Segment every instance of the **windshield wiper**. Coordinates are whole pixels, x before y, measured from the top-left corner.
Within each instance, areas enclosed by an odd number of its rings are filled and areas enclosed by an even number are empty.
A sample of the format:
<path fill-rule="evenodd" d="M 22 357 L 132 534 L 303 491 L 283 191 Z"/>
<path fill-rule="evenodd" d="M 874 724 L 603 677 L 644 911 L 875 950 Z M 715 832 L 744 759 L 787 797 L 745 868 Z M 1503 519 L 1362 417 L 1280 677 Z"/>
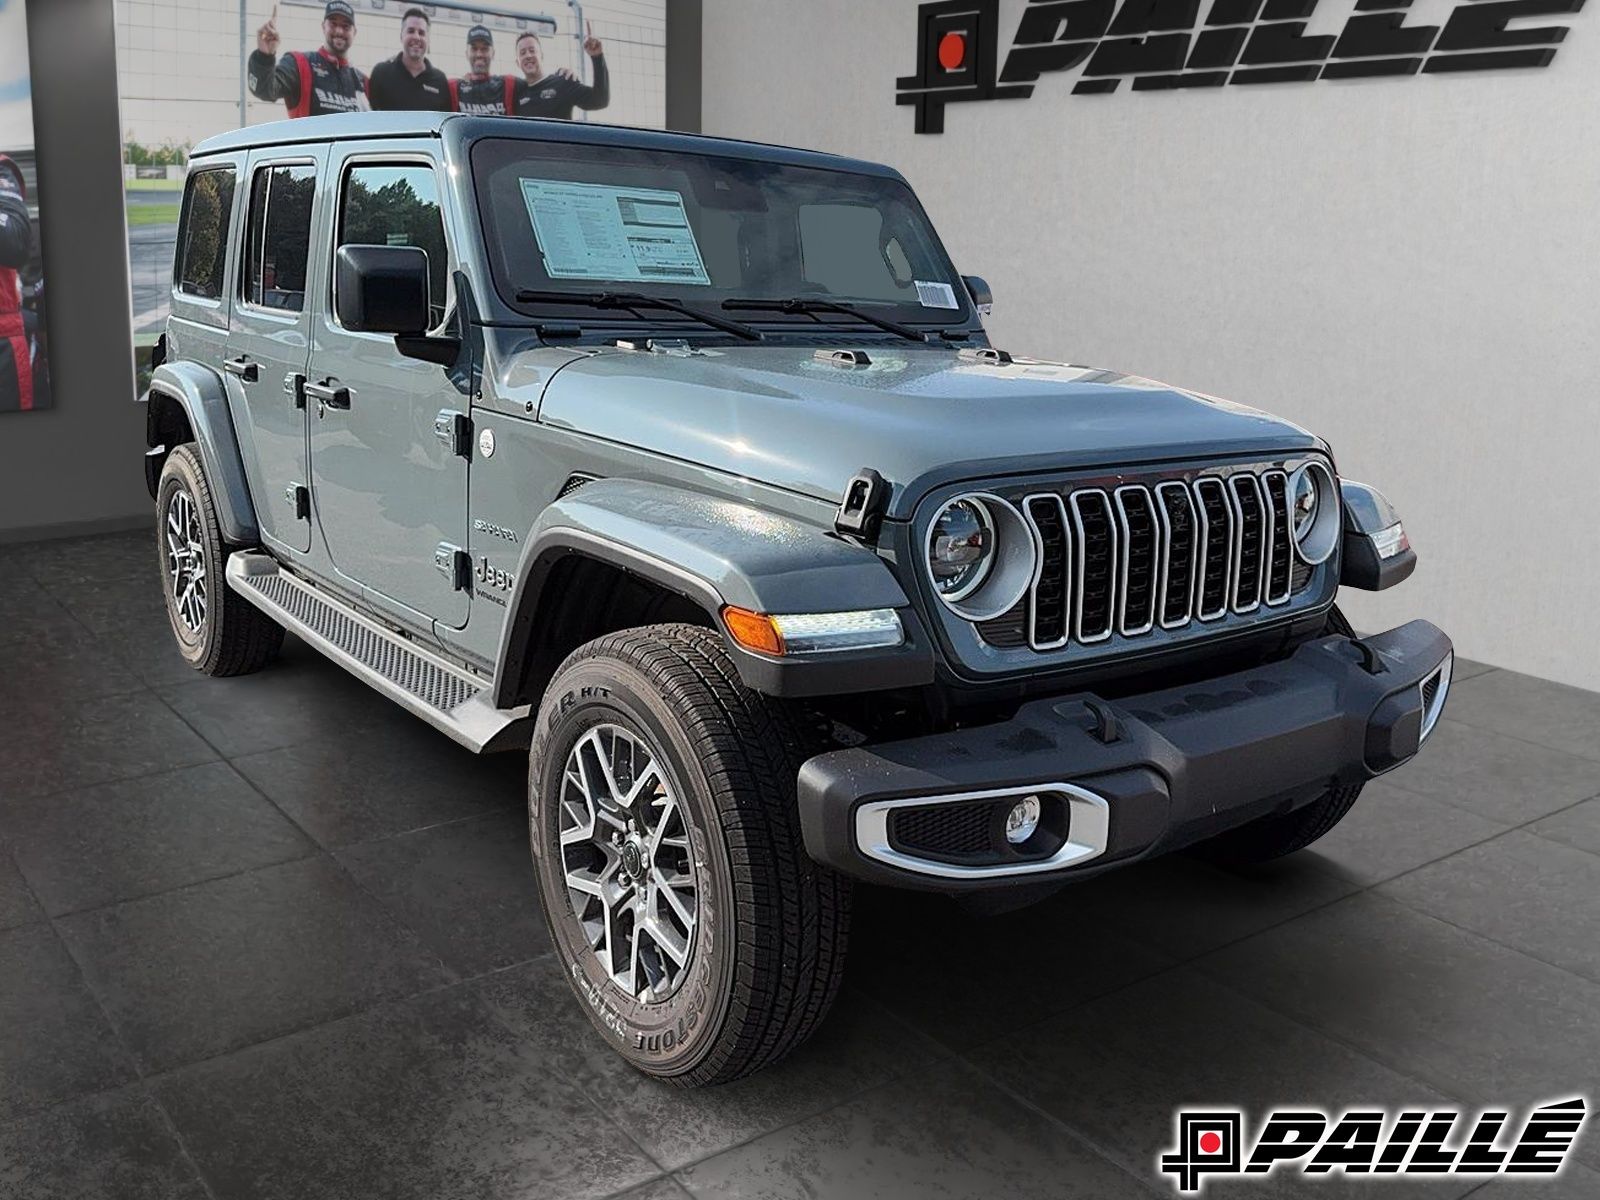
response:
<path fill-rule="evenodd" d="M 571 303 L 599 309 L 630 309 L 653 308 L 688 316 L 709 326 L 749 341 L 763 341 L 765 335 L 746 324 L 716 315 L 665 297 L 652 296 L 641 293 L 615 292 L 583 293 L 553 290 L 522 289 L 516 293 L 515 300 L 520 303 Z"/>
<path fill-rule="evenodd" d="M 722 308 L 805 314 L 828 312 L 852 316 L 883 330 L 913 341 L 927 342 L 928 335 L 911 327 L 879 317 L 852 305 L 837 301 L 811 297 L 798 297 L 786 299 L 733 298 L 723 301 Z"/>

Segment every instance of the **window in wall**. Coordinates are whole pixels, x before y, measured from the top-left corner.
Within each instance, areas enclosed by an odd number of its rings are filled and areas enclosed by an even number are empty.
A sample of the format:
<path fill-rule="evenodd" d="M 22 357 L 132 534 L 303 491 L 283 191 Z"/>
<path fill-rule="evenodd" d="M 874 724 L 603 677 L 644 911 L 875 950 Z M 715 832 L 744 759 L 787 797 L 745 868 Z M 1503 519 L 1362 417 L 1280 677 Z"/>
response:
<path fill-rule="evenodd" d="M 428 256 L 432 315 L 431 328 L 442 323 L 446 313 L 451 272 L 434 170 L 423 164 L 361 164 L 351 167 L 346 177 L 336 247 L 348 244 L 418 247 Z"/>
<path fill-rule="evenodd" d="M 265 166 L 257 171 L 252 182 L 243 297 L 246 303 L 270 309 L 299 312 L 304 306 L 312 205 L 315 191 L 315 169 L 310 165 Z"/>
<path fill-rule="evenodd" d="M 230 168 L 201 170 L 190 175 L 185 194 L 182 222 L 181 253 L 177 256 L 179 292 L 204 299 L 221 299 L 235 184 L 235 172 Z"/>

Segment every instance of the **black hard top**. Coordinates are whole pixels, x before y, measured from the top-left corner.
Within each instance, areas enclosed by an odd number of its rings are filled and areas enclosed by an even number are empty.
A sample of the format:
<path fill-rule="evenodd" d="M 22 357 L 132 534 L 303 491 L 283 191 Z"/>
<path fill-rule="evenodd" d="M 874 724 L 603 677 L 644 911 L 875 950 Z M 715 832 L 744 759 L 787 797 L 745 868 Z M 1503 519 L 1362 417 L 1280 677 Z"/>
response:
<path fill-rule="evenodd" d="M 389 111 L 315 116 L 249 126 L 204 140 L 190 153 L 193 160 L 215 153 L 294 144 L 414 137 L 459 138 L 465 142 L 487 137 L 576 143 L 740 158 L 896 177 L 898 173 L 883 165 L 820 152 L 715 137 L 595 123 L 494 116 Z"/>

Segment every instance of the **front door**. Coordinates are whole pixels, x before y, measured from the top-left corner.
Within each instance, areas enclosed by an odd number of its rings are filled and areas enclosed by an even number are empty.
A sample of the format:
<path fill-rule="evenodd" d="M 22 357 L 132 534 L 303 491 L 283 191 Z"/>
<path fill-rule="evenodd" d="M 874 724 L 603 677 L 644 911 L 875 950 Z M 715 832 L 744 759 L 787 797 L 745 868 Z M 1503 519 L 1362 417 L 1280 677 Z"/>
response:
<path fill-rule="evenodd" d="M 231 413 L 241 438 L 260 530 L 266 543 L 302 554 L 310 549 L 311 537 L 305 409 L 296 384 L 306 371 L 312 326 L 314 257 L 309 254 L 322 149 L 306 152 L 256 152 L 247 163 L 248 193 L 228 355 L 223 363 Z"/>
<path fill-rule="evenodd" d="M 333 563 L 344 577 L 366 589 L 370 601 L 403 619 L 421 616 L 455 629 L 466 625 L 470 592 L 456 586 L 457 554 L 467 546 L 467 476 L 471 450 L 459 454 L 439 431 L 455 432 L 440 413 L 469 413 L 469 399 L 453 386 L 444 367 L 399 355 L 393 337 L 345 330 L 338 322 L 331 285 L 314 327 L 309 377 L 313 388 L 309 419 L 314 505 Z M 402 149 L 379 156 L 336 147 L 328 169 L 337 173 L 338 185 L 329 262 L 340 244 L 415 245 L 428 253 L 436 328 L 444 324 L 451 300 L 451 264 L 435 163 L 425 142 L 412 153 Z M 331 393 L 338 398 L 333 406 L 315 398 Z"/>

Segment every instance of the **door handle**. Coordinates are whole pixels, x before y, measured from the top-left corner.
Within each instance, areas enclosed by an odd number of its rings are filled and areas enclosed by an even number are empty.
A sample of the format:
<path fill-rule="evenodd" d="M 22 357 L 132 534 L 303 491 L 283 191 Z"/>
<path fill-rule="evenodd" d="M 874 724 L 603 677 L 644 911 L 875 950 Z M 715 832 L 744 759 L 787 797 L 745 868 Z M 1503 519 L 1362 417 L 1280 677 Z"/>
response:
<path fill-rule="evenodd" d="M 223 365 L 226 372 L 241 378 L 244 382 L 251 383 L 257 382 L 259 378 L 259 364 L 249 360 L 248 356 L 241 356 L 235 359 L 226 360 Z"/>
<path fill-rule="evenodd" d="M 303 385 L 303 390 L 306 396 L 317 401 L 320 407 L 344 410 L 350 409 L 351 395 L 349 389 L 339 386 L 330 378 L 327 382 L 320 384 L 308 382 Z"/>

